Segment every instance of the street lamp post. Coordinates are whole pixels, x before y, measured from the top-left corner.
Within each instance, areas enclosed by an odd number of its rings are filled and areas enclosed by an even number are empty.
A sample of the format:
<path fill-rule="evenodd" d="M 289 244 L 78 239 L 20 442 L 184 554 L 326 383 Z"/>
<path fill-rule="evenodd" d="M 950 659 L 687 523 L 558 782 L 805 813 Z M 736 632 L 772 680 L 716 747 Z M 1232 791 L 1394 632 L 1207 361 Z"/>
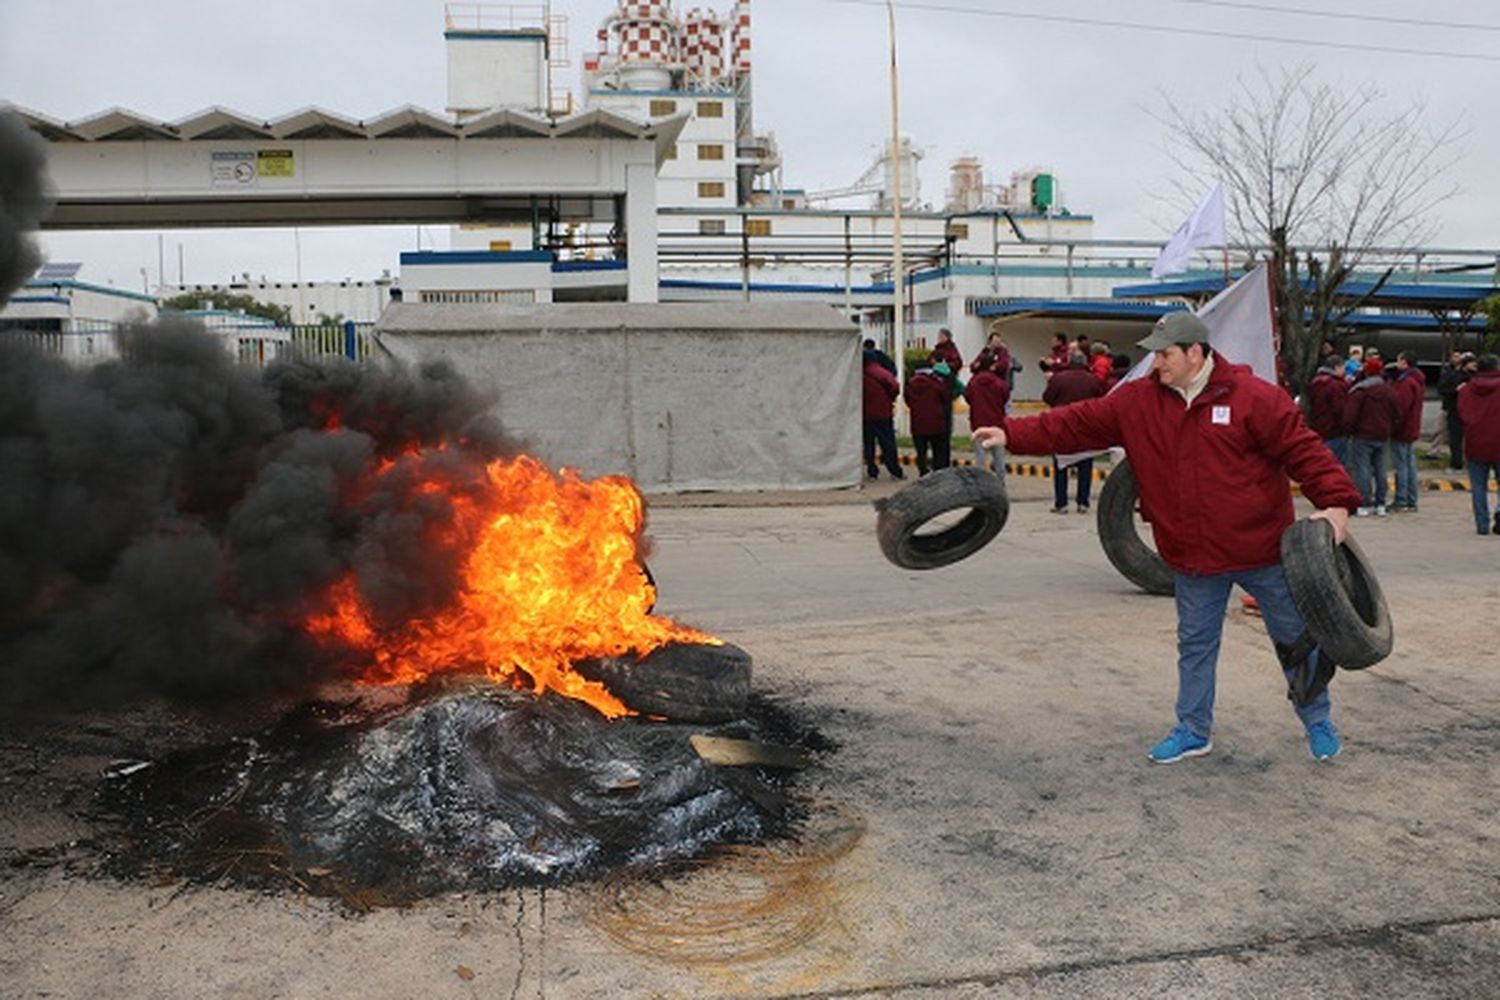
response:
<path fill-rule="evenodd" d="M 893 199 L 893 256 L 892 263 L 894 352 L 898 379 L 904 382 L 905 374 L 904 300 L 904 261 L 902 243 L 902 189 L 899 108 L 899 78 L 898 74 L 895 19 L 893 0 L 887 0 L 888 24 L 890 55 L 889 79 L 890 85 L 892 180 L 894 188 Z"/>

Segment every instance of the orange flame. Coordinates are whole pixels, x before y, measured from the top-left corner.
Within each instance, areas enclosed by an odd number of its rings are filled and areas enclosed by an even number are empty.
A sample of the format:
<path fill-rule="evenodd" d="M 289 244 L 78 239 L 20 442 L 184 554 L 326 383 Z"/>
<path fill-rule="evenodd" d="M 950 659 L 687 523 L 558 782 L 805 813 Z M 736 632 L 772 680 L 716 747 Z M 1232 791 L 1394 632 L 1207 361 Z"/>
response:
<path fill-rule="evenodd" d="M 484 490 L 453 493 L 455 523 L 442 533 L 441 544 L 470 546 L 461 557 L 461 585 L 455 600 L 430 617 L 390 627 L 380 624 L 360 595 L 352 574 L 339 581 L 328 594 L 330 610 L 306 621 L 309 633 L 367 655 L 370 665 L 360 680 L 376 684 L 414 683 L 446 671 L 481 672 L 497 680 L 519 681 L 524 673 L 537 695 L 548 690 L 586 702 L 610 719 L 632 711 L 602 685 L 579 676 L 570 664 L 585 658 L 647 653 L 670 642 L 719 643 L 715 638 L 648 613 L 656 595 L 639 562 L 637 545 L 644 518 L 644 502 L 631 481 L 619 476 L 586 481 L 568 469 L 556 476 L 534 458 L 489 462 Z M 423 482 L 422 492 L 443 488 L 438 483 Z M 384 463 L 377 476 L 392 468 Z"/>

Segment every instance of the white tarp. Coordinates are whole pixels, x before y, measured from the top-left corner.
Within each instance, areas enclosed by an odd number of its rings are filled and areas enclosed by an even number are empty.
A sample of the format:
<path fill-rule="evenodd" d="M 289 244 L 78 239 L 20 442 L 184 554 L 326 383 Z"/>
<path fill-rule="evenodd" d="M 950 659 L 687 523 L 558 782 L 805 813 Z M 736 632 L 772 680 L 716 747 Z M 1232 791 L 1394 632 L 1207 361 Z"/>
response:
<path fill-rule="evenodd" d="M 393 303 L 381 316 L 374 334 L 379 351 L 406 363 L 445 358 L 473 382 L 497 395 L 492 411 L 528 451 L 552 465 L 574 468 L 586 475 L 625 474 L 646 491 L 809 489 L 851 487 L 860 483 L 861 345 L 858 330 L 829 306 L 796 303 L 630 304 L 561 304 L 530 307 Z"/>

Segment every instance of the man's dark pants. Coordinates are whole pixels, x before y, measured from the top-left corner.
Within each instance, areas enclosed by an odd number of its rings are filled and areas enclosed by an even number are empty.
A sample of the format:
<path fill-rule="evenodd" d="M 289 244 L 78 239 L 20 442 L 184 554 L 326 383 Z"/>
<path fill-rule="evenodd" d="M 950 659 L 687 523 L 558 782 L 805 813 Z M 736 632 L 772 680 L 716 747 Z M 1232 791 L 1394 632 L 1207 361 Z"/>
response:
<path fill-rule="evenodd" d="M 931 470 L 947 468 L 951 464 L 950 439 L 947 433 L 927 435 L 914 435 L 914 443 L 919 474 L 924 475 Z M 928 460 L 929 447 L 932 455 L 930 466 Z"/>
<path fill-rule="evenodd" d="M 1068 469 L 1075 470 L 1077 477 L 1077 504 L 1082 507 L 1089 507 L 1092 482 L 1093 458 L 1085 459 L 1065 467 L 1059 466 L 1055 455 L 1053 458 L 1054 506 L 1059 508 L 1066 507 L 1068 503 Z"/>
<path fill-rule="evenodd" d="M 879 475 L 876 463 L 876 445 L 879 445 L 881 461 L 894 478 L 902 478 L 903 474 L 899 464 L 893 419 L 889 418 L 882 420 L 863 420 L 863 451 L 866 470 L 871 479 Z"/>

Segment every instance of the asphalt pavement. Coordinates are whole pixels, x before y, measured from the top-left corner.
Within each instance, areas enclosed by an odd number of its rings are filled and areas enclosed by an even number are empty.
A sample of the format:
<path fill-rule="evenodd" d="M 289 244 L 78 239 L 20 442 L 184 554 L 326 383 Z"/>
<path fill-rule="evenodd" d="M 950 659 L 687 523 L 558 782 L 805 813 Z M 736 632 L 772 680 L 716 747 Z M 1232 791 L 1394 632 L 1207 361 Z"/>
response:
<path fill-rule="evenodd" d="M 870 501 L 900 484 L 826 493 L 658 498 L 649 510 L 659 610 L 739 644 L 756 657 L 755 689 L 817 727 L 831 745 L 800 778 L 804 820 L 794 841 L 731 852 L 664 880 L 628 878 L 564 889 L 458 896 L 353 917 L 326 899 L 114 883 L 54 865 L 10 866 L 0 877 L 0 989 L 5 996 L 464 997 L 1106 996 L 1489 997 L 1500 995 L 1500 651 L 1500 537 L 1476 537 L 1464 492 L 1424 492 L 1418 513 L 1358 520 L 1353 529 L 1380 576 L 1395 619 L 1396 649 L 1383 664 L 1333 681 L 1334 715 L 1345 752 L 1326 764 L 1311 760 L 1261 623 L 1233 601 L 1226 613 L 1214 753 L 1167 767 L 1150 763 L 1144 752 L 1173 725 L 1174 617 L 1171 600 L 1137 592 L 1104 559 L 1092 517 L 1049 512 L 1050 481 L 1011 476 L 1011 520 L 994 543 L 961 564 L 925 573 L 897 569 L 880 556 Z M 4 846 L 87 835 L 65 811 L 0 826 Z"/>

